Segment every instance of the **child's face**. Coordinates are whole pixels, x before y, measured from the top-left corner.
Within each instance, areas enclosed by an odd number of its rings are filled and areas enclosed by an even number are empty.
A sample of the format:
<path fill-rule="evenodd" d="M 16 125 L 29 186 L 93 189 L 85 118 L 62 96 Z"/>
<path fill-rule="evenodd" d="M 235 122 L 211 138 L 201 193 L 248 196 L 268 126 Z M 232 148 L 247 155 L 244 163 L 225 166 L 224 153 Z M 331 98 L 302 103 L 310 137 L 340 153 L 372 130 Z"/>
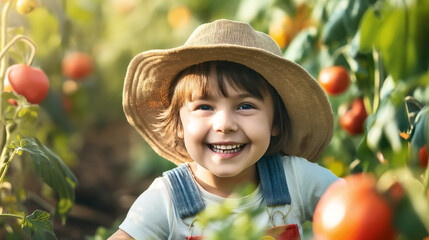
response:
<path fill-rule="evenodd" d="M 271 135 L 275 135 L 276 131 L 272 128 L 273 122 L 273 102 L 271 96 L 266 92 L 263 99 L 257 98 L 242 90 L 236 90 L 227 84 L 227 97 L 223 96 L 215 90 L 209 90 L 208 96 L 193 96 L 191 101 L 185 102 L 180 111 L 180 116 L 182 127 L 178 134 L 184 141 L 186 149 L 191 158 L 199 165 L 205 169 L 211 174 L 218 177 L 240 177 L 240 174 L 247 174 L 245 170 L 251 168 L 264 155 L 270 143 Z"/>

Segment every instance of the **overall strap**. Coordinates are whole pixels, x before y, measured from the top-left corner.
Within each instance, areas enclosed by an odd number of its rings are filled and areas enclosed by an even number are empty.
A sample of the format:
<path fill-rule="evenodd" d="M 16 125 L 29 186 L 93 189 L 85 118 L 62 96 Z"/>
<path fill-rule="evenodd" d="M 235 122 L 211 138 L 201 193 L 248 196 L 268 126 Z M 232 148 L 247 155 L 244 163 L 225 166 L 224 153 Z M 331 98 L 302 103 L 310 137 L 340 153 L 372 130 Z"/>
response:
<path fill-rule="evenodd" d="M 262 192 L 264 200 L 267 206 L 273 206 L 280 205 L 291 204 L 291 199 L 287 184 L 287 182 L 283 165 L 282 160 L 279 154 L 268 156 L 262 157 L 257 163 L 258 170 L 261 184 Z"/>
<path fill-rule="evenodd" d="M 186 164 L 183 164 L 179 166 L 163 173 L 163 176 L 169 179 L 173 203 L 181 219 L 186 218 L 197 214 L 205 208 L 205 204 L 200 194 L 200 192 Z M 291 200 L 290 194 L 288 188 L 282 161 L 280 155 L 273 155 L 271 156 L 263 156 L 257 163 L 258 172 L 259 174 L 261 187 L 264 200 L 267 206 L 272 206 L 290 204 Z"/>
<path fill-rule="evenodd" d="M 163 176 L 169 179 L 170 184 L 170 188 L 172 195 L 173 204 L 179 215 L 183 219 L 192 216 L 196 214 L 205 208 L 205 204 L 201 196 L 198 188 L 186 164 L 183 164 L 173 169 L 165 172 L 164 171 Z"/>

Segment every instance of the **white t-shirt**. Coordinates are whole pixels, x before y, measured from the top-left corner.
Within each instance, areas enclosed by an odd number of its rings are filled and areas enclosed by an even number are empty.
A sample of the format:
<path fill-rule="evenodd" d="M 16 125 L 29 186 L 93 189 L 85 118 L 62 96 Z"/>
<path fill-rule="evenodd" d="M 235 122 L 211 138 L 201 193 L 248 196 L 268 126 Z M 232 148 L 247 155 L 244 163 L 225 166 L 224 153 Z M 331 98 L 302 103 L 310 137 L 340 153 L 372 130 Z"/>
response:
<path fill-rule="evenodd" d="M 182 240 L 191 235 L 189 225 L 196 217 L 190 217 L 185 219 L 181 219 L 178 214 L 173 205 L 167 179 L 160 177 L 155 179 L 149 188 L 138 197 L 131 207 L 125 219 L 119 227 L 137 240 L 164 239 L 178 239 Z M 338 179 L 331 171 L 307 160 L 299 157 L 287 156 L 282 157 L 282 158 L 289 191 L 291 198 L 291 205 L 277 206 L 268 208 L 254 219 L 255 224 L 264 228 L 272 227 L 269 214 L 279 211 L 287 215 L 286 220 L 287 224 L 297 224 L 302 238 L 303 238 L 302 225 L 306 220 L 312 220 L 314 209 L 320 198 L 328 186 Z M 245 209 L 262 207 L 266 208 L 260 188 L 259 186 L 254 192 L 240 199 L 228 199 L 247 203 L 236 208 L 236 213 L 243 212 Z M 223 203 L 226 199 L 210 193 L 206 191 L 197 183 L 201 195 L 207 206 Z M 219 226 L 209 223 L 204 229 L 203 235 L 208 235 Z M 284 225 L 282 214 L 274 214 L 274 225 Z M 201 235 L 201 230 L 197 224 L 192 230 L 192 235 Z"/>

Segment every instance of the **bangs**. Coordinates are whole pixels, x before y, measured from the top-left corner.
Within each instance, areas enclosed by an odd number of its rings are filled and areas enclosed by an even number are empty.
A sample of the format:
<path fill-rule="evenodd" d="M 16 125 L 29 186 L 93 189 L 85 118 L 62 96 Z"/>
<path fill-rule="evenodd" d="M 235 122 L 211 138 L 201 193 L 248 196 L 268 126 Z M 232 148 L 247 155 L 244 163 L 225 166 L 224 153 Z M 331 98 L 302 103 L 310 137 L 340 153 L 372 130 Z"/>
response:
<path fill-rule="evenodd" d="M 264 94 L 270 89 L 270 85 L 266 81 L 260 74 L 249 68 L 243 65 L 226 61 L 214 61 L 212 62 L 206 62 L 192 66 L 179 73 L 173 81 L 170 87 L 169 97 L 170 103 L 174 102 L 183 104 L 184 102 L 189 101 L 196 97 L 204 97 L 214 93 L 219 96 L 228 97 L 227 85 L 229 85 L 236 90 L 242 90 L 246 91 L 253 96 L 259 99 L 263 99 Z"/>

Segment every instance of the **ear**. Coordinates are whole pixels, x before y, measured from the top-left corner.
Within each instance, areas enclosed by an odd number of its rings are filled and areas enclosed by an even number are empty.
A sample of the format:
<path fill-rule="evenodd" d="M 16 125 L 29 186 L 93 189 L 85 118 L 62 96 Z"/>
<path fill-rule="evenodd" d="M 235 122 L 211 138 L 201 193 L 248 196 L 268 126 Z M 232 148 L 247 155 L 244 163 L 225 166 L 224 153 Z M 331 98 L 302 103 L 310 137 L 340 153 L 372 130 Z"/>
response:
<path fill-rule="evenodd" d="M 183 125 L 182 127 L 181 123 L 178 127 L 177 125 L 177 133 L 176 133 L 178 138 L 183 139 L 184 137 Z"/>
<path fill-rule="evenodd" d="M 272 127 L 271 136 L 275 136 L 279 135 L 279 130 L 278 126 L 274 126 Z"/>

